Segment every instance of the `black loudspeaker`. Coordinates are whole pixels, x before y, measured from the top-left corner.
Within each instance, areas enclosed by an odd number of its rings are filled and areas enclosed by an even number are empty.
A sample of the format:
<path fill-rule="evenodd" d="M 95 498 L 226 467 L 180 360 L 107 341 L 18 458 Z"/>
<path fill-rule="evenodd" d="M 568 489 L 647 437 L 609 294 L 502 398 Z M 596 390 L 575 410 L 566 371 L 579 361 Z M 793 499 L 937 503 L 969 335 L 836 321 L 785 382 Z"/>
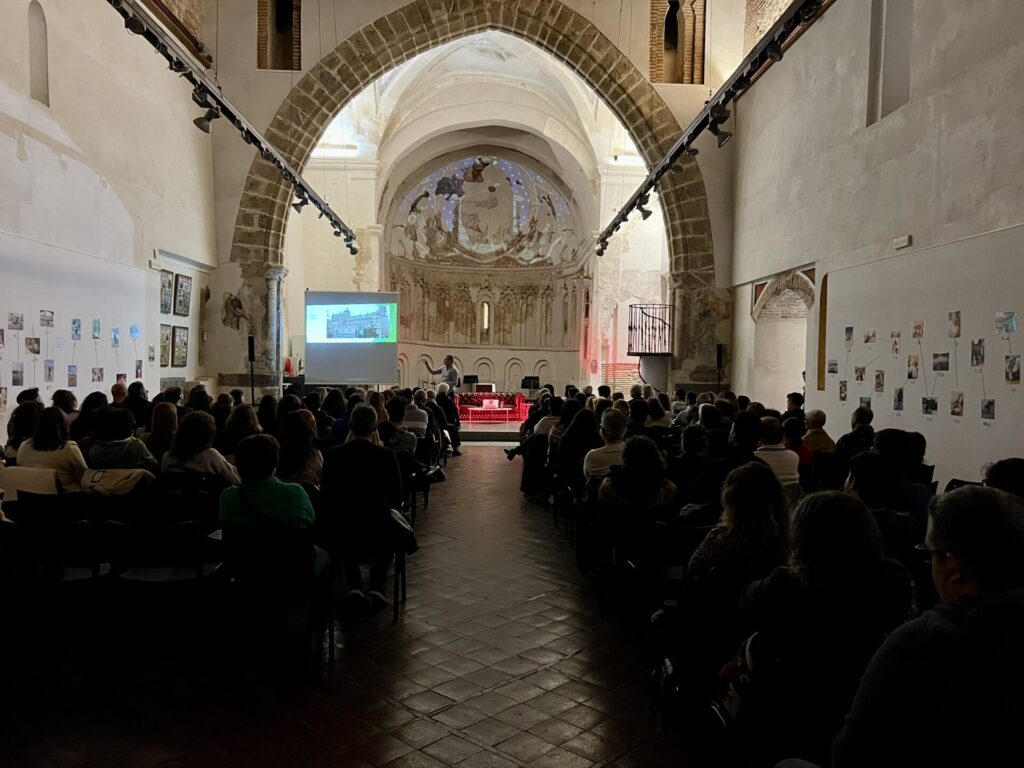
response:
<path fill-rule="evenodd" d="M 471 386 L 476 385 L 479 381 L 478 376 L 468 374 L 462 378 L 462 382 L 467 386 Z"/>
<path fill-rule="evenodd" d="M 716 366 L 718 370 L 724 369 L 724 361 L 725 345 L 721 344 L 716 344 Z"/>
<path fill-rule="evenodd" d="M 255 358 L 255 337 L 251 334 L 248 338 L 248 358 L 249 362 L 254 362 Z"/>

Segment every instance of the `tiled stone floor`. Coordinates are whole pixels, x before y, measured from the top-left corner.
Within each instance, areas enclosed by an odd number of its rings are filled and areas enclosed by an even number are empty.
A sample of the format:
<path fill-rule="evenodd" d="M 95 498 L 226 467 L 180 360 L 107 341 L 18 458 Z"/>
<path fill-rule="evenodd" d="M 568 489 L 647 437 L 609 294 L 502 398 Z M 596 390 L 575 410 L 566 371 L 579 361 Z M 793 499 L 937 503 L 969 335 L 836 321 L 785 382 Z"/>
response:
<path fill-rule="evenodd" d="M 60 688 L 22 712 L 15 705 L 0 730 L 0 765 L 325 766 L 412 768 L 502 768 L 520 766 L 570 768 L 698 765 L 684 754 L 674 729 L 663 730 L 632 645 L 625 641 L 618 626 L 598 615 L 594 595 L 575 570 L 572 550 L 542 508 L 524 503 L 518 491 L 519 462 L 510 466 L 498 446 L 469 446 L 462 457 L 449 461 L 448 482 L 434 487 L 429 511 L 418 516 L 417 533 L 421 548 L 409 561 L 409 597 L 400 623 L 390 624 L 390 611 L 337 633 L 338 660 L 321 680 L 302 684 L 268 683 L 256 665 L 248 682 L 212 682 L 205 673 L 176 675 L 144 684 L 114 686 L 101 692 L 64 694 Z"/>

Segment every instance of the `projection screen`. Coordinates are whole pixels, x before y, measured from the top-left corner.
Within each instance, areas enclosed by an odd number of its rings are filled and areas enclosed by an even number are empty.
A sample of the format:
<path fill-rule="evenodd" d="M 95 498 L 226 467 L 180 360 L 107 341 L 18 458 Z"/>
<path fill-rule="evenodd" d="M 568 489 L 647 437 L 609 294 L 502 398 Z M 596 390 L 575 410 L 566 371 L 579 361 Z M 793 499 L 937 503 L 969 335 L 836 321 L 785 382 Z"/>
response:
<path fill-rule="evenodd" d="M 306 384 L 396 384 L 398 376 L 398 293 L 327 292 L 307 290 L 305 296 L 305 320 Z"/>

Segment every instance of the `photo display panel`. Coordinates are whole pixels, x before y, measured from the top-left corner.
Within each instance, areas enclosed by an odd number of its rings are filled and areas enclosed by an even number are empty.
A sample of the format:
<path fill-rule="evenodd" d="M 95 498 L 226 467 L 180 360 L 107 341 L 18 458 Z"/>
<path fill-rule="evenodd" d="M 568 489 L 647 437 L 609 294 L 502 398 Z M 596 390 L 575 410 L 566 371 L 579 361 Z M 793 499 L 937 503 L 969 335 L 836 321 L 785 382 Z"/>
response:
<path fill-rule="evenodd" d="M 306 382 L 310 384 L 397 384 L 398 352 L 398 293 L 305 291 L 305 322 Z"/>

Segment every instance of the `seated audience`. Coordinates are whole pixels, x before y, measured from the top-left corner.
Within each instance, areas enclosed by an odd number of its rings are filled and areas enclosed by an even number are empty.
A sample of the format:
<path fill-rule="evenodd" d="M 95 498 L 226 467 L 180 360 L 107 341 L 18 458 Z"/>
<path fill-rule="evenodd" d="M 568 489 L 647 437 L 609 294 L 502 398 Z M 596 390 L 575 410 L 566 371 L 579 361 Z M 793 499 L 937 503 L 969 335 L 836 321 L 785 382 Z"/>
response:
<path fill-rule="evenodd" d="M 845 492 L 857 498 L 870 509 L 880 530 L 885 556 L 902 562 L 916 578 L 916 565 L 920 558 L 914 547 L 923 539 L 924 530 L 910 514 L 896 510 L 894 504 L 898 496 L 900 478 L 898 470 L 889 459 L 873 451 L 859 454 L 852 458 L 849 463 Z"/>
<path fill-rule="evenodd" d="M 339 418 L 346 412 L 346 405 L 344 395 L 340 389 L 332 388 L 327 393 L 323 400 L 321 408 L 324 412 L 334 420 Z"/>
<path fill-rule="evenodd" d="M 329 440 L 331 428 L 334 419 L 323 410 L 321 396 L 319 391 L 315 390 L 306 394 L 304 400 L 306 408 L 312 413 L 316 421 L 317 431 L 317 438 L 324 440 Z"/>
<path fill-rule="evenodd" d="M 597 392 L 599 397 L 605 399 L 611 399 L 612 395 L 612 391 L 610 385 L 598 385 Z"/>
<path fill-rule="evenodd" d="M 172 444 L 162 459 L 161 467 L 164 472 L 192 471 L 204 475 L 218 477 L 228 485 L 238 485 L 240 481 L 237 471 L 212 445 L 215 435 L 215 426 L 212 416 L 202 411 L 187 414 L 180 422 Z"/>
<path fill-rule="evenodd" d="M 259 434 L 244 438 L 235 449 L 240 486 L 225 489 L 220 497 L 220 521 L 225 527 L 270 529 L 275 526 L 289 528 L 312 529 L 315 523 L 315 513 L 308 496 L 300 485 L 283 481 L 275 471 L 278 467 L 279 445 L 276 439 L 269 435 Z"/>
<path fill-rule="evenodd" d="M 160 462 L 172 443 L 177 429 L 177 412 L 174 406 L 166 402 L 159 402 L 153 407 L 151 417 L 151 430 L 143 436 L 143 441 L 156 461 Z"/>
<path fill-rule="evenodd" d="M 372 558 L 368 597 L 379 606 L 386 605 L 386 580 L 395 545 L 390 530 L 390 509 L 401 509 L 403 494 L 400 468 L 394 452 L 373 442 L 377 426 L 376 412 L 372 407 L 362 404 L 352 409 L 349 427 L 354 439 L 327 451 L 322 477 L 322 503 L 321 522 L 325 541 L 329 551 L 343 566 L 350 595 L 356 600 L 365 600 L 359 557 L 366 552 Z"/>
<path fill-rule="evenodd" d="M 72 391 L 64 389 L 54 391 L 52 398 L 52 402 L 53 406 L 60 408 L 64 415 L 69 426 L 79 415 L 77 399 Z"/>
<path fill-rule="evenodd" d="M 135 420 L 131 412 L 124 408 L 108 408 L 102 414 L 96 432 L 96 441 L 88 453 L 88 465 L 94 469 L 143 469 L 155 474 L 158 470 L 159 464 L 142 441 L 135 436 Z"/>
<path fill-rule="evenodd" d="M 561 397 L 551 397 L 547 399 L 547 413 L 540 418 L 533 427 L 533 433 L 547 435 L 560 421 L 562 409 L 564 408 L 565 402 Z"/>
<path fill-rule="evenodd" d="M 221 394 L 213 403 L 210 408 L 209 412 L 214 419 L 215 427 L 218 438 L 222 435 L 225 429 L 227 420 L 233 411 L 229 395 Z"/>
<path fill-rule="evenodd" d="M 926 524 L 929 504 L 934 495 L 930 482 L 930 473 L 927 482 L 920 482 L 909 479 L 915 476 L 920 478 L 922 465 L 919 459 L 914 457 L 914 450 L 912 444 L 915 440 L 912 433 L 897 429 L 883 429 L 874 434 L 874 449 L 889 460 L 898 470 L 900 475 L 897 495 L 894 501 L 894 507 L 910 514 L 918 521 L 922 529 Z"/>
<path fill-rule="evenodd" d="M 559 420 L 553 428 L 548 432 L 547 455 L 547 465 L 554 467 L 558 449 L 561 440 L 575 416 L 582 408 L 578 400 L 574 399 L 570 399 L 563 405 Z"/>
<path fill-rule="evenodd" d="M 814 458 L 813 453 L 809 446 L 804 443 L 802 438 L 805 430 L 805 423 L 800 419 L 793 417 L 787 417 L 782 425 L 784 434 L 784 444 L 787 449 L 795 453 L 799 458 L 798 468 L 799 480 L 801 487 L 808 491 L 814 490 Z"/>
<path fill-rule="evenodd" d="M 289 413 L 282 418 L 278 426 L 279 460 L 276 475 L 283 481 L 293 483 L 319 485 L 323 466 L 323 457 L 314 442 L 316 438 L 315 422 L 310 411 L 302 410 Z"/>
<path fill-rule="evenodd" d="M 232 403 L 232 407 L 235 408 L 242 406 L 245 401 L 244 394 L 244 390 L 237 388 L 233 388 L 229 393 Z"/>
<path fill-rule="evenodd" d="M 592 478 L 599 477 L 607 477 L 612 466 L 620 466 L 623 460 L 622 456 L 627 423 L 627 419 L 618 409 L 609 408 L 602 414 L 600 433 L 604 446 L 589 451 L 584 458 L 583 467 L 584 476 L 588 481 Z"/>
<path fill-rule="evenodd" d="M 181 405 L 183 394 L 182 389 L 175 385 L 169 385 L 164 390 L 162 394 L 162 401 L 170 403 L 176 407 L 179 424 L 186 414 L 192 412 L 192 408 Z"/>
<path fill-rule="evenodd" d="M 214 401 L 203 385 L 198 384 L 190 390 L 188 399 L 185 406 L 192 411 L 204 412 L 209 413 Z"/>
<path fill-rule="evenodd" d="M 597 415 L 592 411 L 583 408 L 575 415 L 559 441 L 554 463 L 557 474 L 561 481 L 577 492 L 582 491 L 586 481 L 583 473 L 584 459 L 589 452 L 602 446 L 603 442 L 600 436 Z"/>
<path fill-rule="evenodd" d="M 749 463 L 730 471 L 721 490 L 722 513 L 719 522 L 707 535 L 691 557 L 685 576 L 686 614 L 692 626 L 702 628 L 687 641 L 685 663 L 693 669 L 694 682 L 703 697 L 711 694 L 718 671 L 732 657 L 743 638 L 740 629 L 739 600 L 744 588 L 753 581 L 767 577 L 775 568 L 786 565 L 789 556 L 790 534 L 789 509 L 780 484 L 770 469 L 762 463 Z"/>
<path fill-rule="evenodd" d="M 80 481 L 87 467 L 85 460 L 76 443 L 70 440 L 64 412 L 59 407 L 51 407 L 43 410 L 39 415 L 31 438 L 22 442 L 17 451 L 17 466 L 54 469 L 63 492 L 76 492 L 80 490 Z"/>
<path fill-rule="evenodd" d="M 814 452 L 834 453 L 836 449 L 836 444 L 824 429 L 826 421 L 826 415 L 823 411 L 815 409 L 806 414 L 805 424 L 807 428 L 802 441 Z"/>
<path fill-rule="evenodd" d="M 262 432 L 271 435 L 276 434 L 277 430 L 277 400 L 274 395 L 266 394 L 260 400 L 257 411 L 257 418 Z"/>
<path fill-rule="evenodd" d="M 402 396 L 406 399 L 405 427 L 418 438 L 425 438 L 430 425 L 430 417 L 428 413 L 417 405 L 414 399 L 413 393 L 410 392 L 408 398 L 405 391 Z"/>
<path fill-rule="evenodd" d="M 805 422 L 806 418 L 803 408 L 805 400 L 803 394 L 796 392 L 792 392 L 787 395 L 787 405 L 785 414 L 783 414 L 784 419 L 794 418 L 798 419 L 801 423 Z"/>
<path fill-rule="evenodd" d="M 860 406 L 853 411 L 851 418 L 851 431 L 840 438 L 836 445 L 836 453 L 847 461 L 855 455 L 872 449 L 874 442 L 874 429 L 870 426 L 874 415 L 870 407 Z"/>
<path fill-rule="evenodd" d="M 44 412 L 44 405 L 37 399 L 22 401 L 12 412 L 7 425 L 7 440 L 5 446 L 5 457 L 10 461 L 16 461 L 18 451 L 22 443 L 32 438 L 39 416 Z"/>
<path fill-rule="evenodd" d="M 233 456 L 239 443 L 246 438 L 262 432 L 256 411 L 250 404 L 244 404 L 235 408 L 226 421 L 223 433 L 219 435 L 214 446 L 226 457 Z"/>
<path fill-rule="evenodd" d="M 601 483 L 598 495 L 601 524 L 610 542 L 619 547 L 620 555 L 628 556 L 655 522 L 669 519 L 676 511 L 674 503 L 676 488 L 664 475 L 664 459 L 656 444 L 649 437 L 638 435 L 624 441 L 621 466 L 610 467 L 608 476 Z"/>
<path fill-rule="evenodd" d="M 77 443 L 86 456 L 95 440 L 94 436 L 102 414 L 106 412 L 108 401 L 106 395 L 101 392 L 93 392 L 85 397 L 81 405 L 78 417 L 72 422 L 69 428 L 70 438 Z"/>
<path fill-rule="evenodd" d="M 671 428 L 672 424 L 672 418 L 670 414 L 666 412 L 662 403 L 658 398 L 652 398 L 647 401 L 647 416 L 645 420 L 644 425 L 649 428 Z"/>
<path fill-rule="evenodd" d="M 417 445 L 417 437 L 407 429 L 404 424 L 407 404 L 404 398 L 399 396 L 394 396 L 384 405 L 389 420 L 378 425 L 378 435 L 384 447 L 397 451 L 405 451 L 411 456 L 416 453 Z"/>
<path fill-rule="evenodd" d="M 449 385 L 443 382 L 438 385 L 436 401 L 444 413 L 447 422 L 449 434 L 453 451 L 452 456 L 461 456 L 460 446 L 461 442 L 460 430 L 461 426 L 458 409 L 450 391 Z"/>
<path fill-rule="evenodd" d="M 831 742 L 840 727 L 868 662 L 888 632 L 903 621 L 910 604 L 909 579 L 901 565 L 884 559 L 880 533 L 872 513 L 859 500 L 836 491 L 809 494 L 798 504 L 793 519 L 792 551 L 789 564 L 747 588 L 740 607 L 745 624 L 758 633 L 746 643 L 761 685 L 744 734 L 747 748 L 768 766 L 785 757 L 799 758 L 826 765 Z"/>
<path fill-rule="evenodd" d="M 127 385 L 122 381 L 117 381 L 111 387 L 111 392 L 110 405 L 119 407 L 123 405 L 127 397 Z"/>
<path fill-rule="evenodd" d="M 378 422 L 387 421 L 387 415 L 384 406 L 384 393 L 377 391 L 372 391 L 368 393 L 366 401 L 368 405 L 374 408 L 377 414 Z"/>
<path fill-rule="evenodd" d="M 347 441 L 349 434 L 349 424 L 351 412 L 360 405 L 364 404 L 364 399 L 362 395 L 354 392 L 346 397 L 346 411 L 332 423 L 331 434 L 332 438 L 335 443 L 342 443 Z"/>
<path fill-rule="evenodd" d="M 1024 498 L 1024 459 L 1018 458 L 1008 458 L 986 466 L 984 473 L 984 485 L 1001 490 L 1019 497 Z"/>
<path fill-rule="evenodd" d="M 862 678 L 844 725 L 832 748 L 833 768 L 959 768 L 963 766 L 1007 766 L 1020 764 L 1019 728 L 1024 719 L 1024 662 L 1019 651 L 1024 643 L 1024 502 L 1019 498 L 992 488 L 964 487 L 935 498 L 930 507 L 925 546 L 931 559 L 931 572 L 942 603 L 894 631 L 877 651 Z"/>
<path fill-rule="evenodd" d="M 799 456 L 784 445 L 784 431 L 778 420 L 773 417 L 763 417 L 762 422 L 760 445 L 754 453 L 755 457 L 770 467 L 784 489 L 799 485 Z"/>
<path fill-rule="evenodd" d="M 304 405 L 302 399 L 296 394 L 293 393 L 289 394 L 284 394 L 277 405 L 276 417 L 277 431 L 280 431 L 282 421 L 287 414 L 304 409 Z"/>
<path fill-rule="evenodd" d="M 151 411 L 152 405 L 149 401 L 145 386 L 142 381 L 133 381 L 127 388 L 127 393 L 125 398 L 121 405 L 131 411 L 135 420 L 137 426 L 149 426 L 148 417 Z"/>

